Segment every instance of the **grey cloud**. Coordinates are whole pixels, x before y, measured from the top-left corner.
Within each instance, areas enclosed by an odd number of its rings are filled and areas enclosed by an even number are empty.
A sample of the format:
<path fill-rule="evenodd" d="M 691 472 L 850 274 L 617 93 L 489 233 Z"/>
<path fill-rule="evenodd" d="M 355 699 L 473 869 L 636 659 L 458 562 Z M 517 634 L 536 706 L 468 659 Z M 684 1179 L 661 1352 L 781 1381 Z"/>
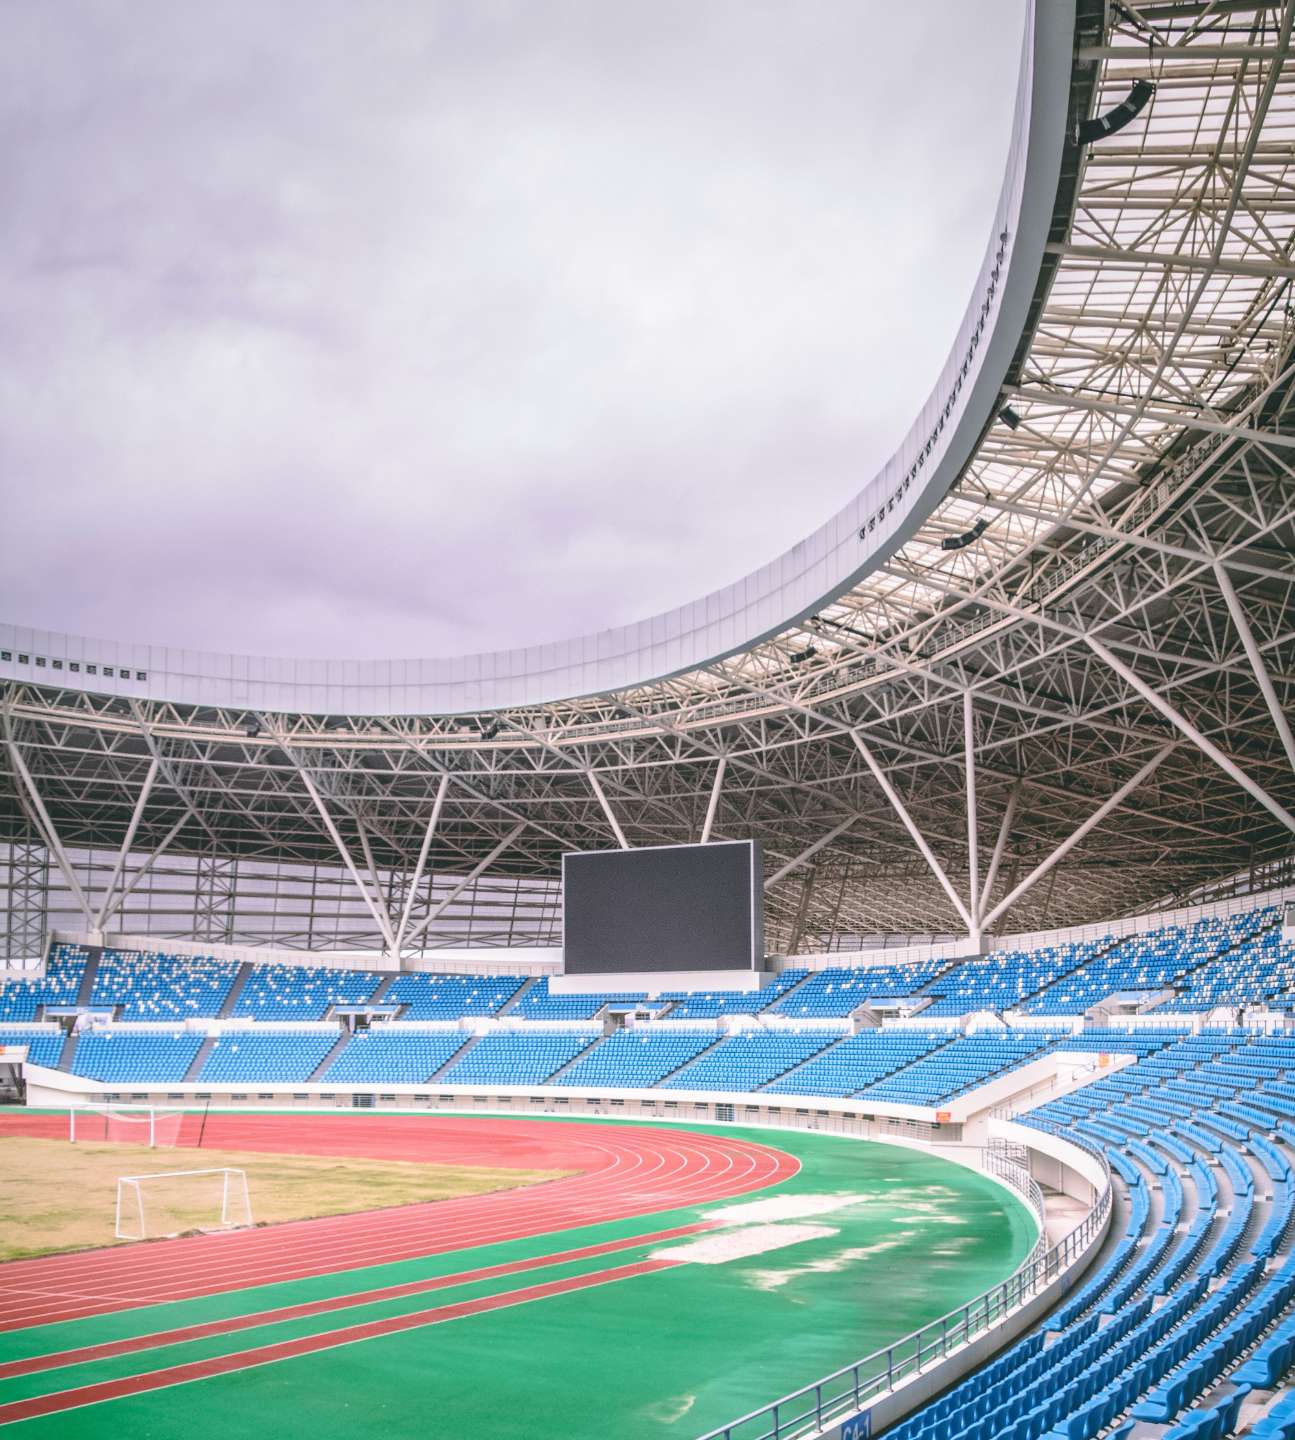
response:
<path fill-rule="evenodd" d="M 282 654 L 438 654 L 527 643 L 633 619 L 723 584 L 788 547 L 849 497 L 901 437 L 944 357 L 981 256 L 1000 181 L 1019 54 L 1021 0 L 984 4 L 536 3 L 127 3 L 0 4 L 0 346 L 0 616 L 19 622 L 115 637 Z"/>

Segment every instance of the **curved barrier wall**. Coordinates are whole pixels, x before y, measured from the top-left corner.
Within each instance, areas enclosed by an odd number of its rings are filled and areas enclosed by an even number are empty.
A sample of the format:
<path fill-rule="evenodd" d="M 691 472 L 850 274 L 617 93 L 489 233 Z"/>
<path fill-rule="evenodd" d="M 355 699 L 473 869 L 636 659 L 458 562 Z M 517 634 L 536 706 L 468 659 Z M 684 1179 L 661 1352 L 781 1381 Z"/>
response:
<path fill-rule="evenodd" d="M 966 465 L 997 401 L 998 391 L 1025 326 L 1052 215 L 1063 148 L 1073 40 L 1074 0 L 1029 6 L 1011 144 L 990 240 L 966 313 L 935 387 L 891 461 L 838 514 L 787 552 L 730 586 L 650 619 L 549 644 L 453 658 L 372 661 L 274 659 L 90 639 L 0 624 L 0 677 L 197 705 L 238 706 L 323 714 L 450 714 L 614 691 L 696 668 L 765 640 L 847 590 L 897 551 L 938 505 Z"/>

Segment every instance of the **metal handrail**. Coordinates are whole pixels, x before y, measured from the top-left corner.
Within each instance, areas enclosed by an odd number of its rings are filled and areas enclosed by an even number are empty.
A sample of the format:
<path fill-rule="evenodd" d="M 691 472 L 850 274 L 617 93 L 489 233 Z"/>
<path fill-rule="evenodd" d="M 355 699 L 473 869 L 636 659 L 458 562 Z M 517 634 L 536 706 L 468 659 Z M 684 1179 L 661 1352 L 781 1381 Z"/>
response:
<path fill-rule="evenodd" d="M 855 1413 L 944 1358 L 970 1340 L 1002 1323 L 1021 1305 L 1048 1286 L 1086 1250 L 1105 1222 L 1113 1201 L 1110 1171 L 1104 1157 L 1090 1150 L 1102 1162 L 1106 1183 L 1087 1217 L 1056 1244 L 1047 1248 L 1044 1203 L 1038 1184 L 1021 1167 L 989 1151 L 983 1157 L 986 1171 L 1021 1193 L 1039 1220 L 1040 1234 L 1029 1255 L 1012 1276 L 956 1309 L 885 1347 L 810 1384 L 702 1435 L 698 1440 L 790 1440 L 809 1435 L 837 1419 Z"/>

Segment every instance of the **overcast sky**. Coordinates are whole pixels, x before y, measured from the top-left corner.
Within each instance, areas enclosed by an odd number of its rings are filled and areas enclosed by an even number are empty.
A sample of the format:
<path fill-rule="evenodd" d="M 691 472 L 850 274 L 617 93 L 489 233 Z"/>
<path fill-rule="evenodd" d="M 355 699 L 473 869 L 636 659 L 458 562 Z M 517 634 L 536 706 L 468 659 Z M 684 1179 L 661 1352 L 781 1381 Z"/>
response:
<path fill-rule="evenodd" d="M 96 636 L 282 655 L 440 655 L 542 641 L 642 617 L 727 583 L 792 545 L 856 492 L 907 429 L 946 355 L 983 253 L 1003 171 L 1020 51 L 1022 1 L 756 0 L 113 0 L 0 3 L 0 619 Z"/>

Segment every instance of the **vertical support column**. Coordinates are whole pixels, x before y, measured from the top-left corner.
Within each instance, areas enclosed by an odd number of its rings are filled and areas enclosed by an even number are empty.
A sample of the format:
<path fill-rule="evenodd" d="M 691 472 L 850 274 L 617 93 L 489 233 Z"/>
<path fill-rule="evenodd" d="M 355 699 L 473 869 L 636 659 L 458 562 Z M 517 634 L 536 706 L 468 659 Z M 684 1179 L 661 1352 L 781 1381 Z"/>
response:
<path fill-rule="evenodd" d="M 977 797 L 974 746 L 974 726 L 972 693 L 968 690 L 963 695 L 964 751 L 968 848 L 968 905 L 971 921 L 968 934 L 972 940 L 979 941 L 980 933 Z"/>
<path fill-rule="evenodd" d="M 438 826 L 449 781 L 449 774 L 442 774 L 434 801 L 432 812 L 425 830 L 414 870 L 409 880 L 399 921 L 396 927 L 392 952 L 398 963 L 402 943 L 407 930 L 414 901 L 425 867 L 431 841 Z"/>
<path fill-rule="evenodd" d="M 112 911 L 115 892 L 128 858 L 143 813 L 160 768 L 159 759 L 153 757 L 132 810 L 132 814 L 119 850 L 116 862 L 105 890 L 104 897 L 96 917 L 95 930 L 102 931 L 107 917 Z"/>
<path fill-rule="evenodd" d="M 722 754 L 719 758 L 710 796 L 706 815 L 699 843 L 705 844 L 709 842 L 720 796 L 726 767 L 726 757 Z"/>
<path fill-rule="evenodd" d="M 48 923 L 50 864 L 49 850 L 30 826 L 26 834 L 8 842 L 8 905 L 3 933 L 3 959 L 14 968 L 38 968 L 45 952 Z"/>
<path fill-rule="evenodd" d="M 233 909 L 237 883 L 237 861 L 210 851 L 197 857 L 195 872 L 194 939 L 216 943 L 227 943 L 233 938 Z"/>
<path fill-rule="evenodd" d="M 978 915 L 983 916 L 987 909 L 1004 852 L 1009 839 L 1024 781 L 1018 778 L 1010 788 L 998 835 L 979 901 Z M 1009 888 L 1014 882 L 1014 874 L 1009 880 Z"/>

